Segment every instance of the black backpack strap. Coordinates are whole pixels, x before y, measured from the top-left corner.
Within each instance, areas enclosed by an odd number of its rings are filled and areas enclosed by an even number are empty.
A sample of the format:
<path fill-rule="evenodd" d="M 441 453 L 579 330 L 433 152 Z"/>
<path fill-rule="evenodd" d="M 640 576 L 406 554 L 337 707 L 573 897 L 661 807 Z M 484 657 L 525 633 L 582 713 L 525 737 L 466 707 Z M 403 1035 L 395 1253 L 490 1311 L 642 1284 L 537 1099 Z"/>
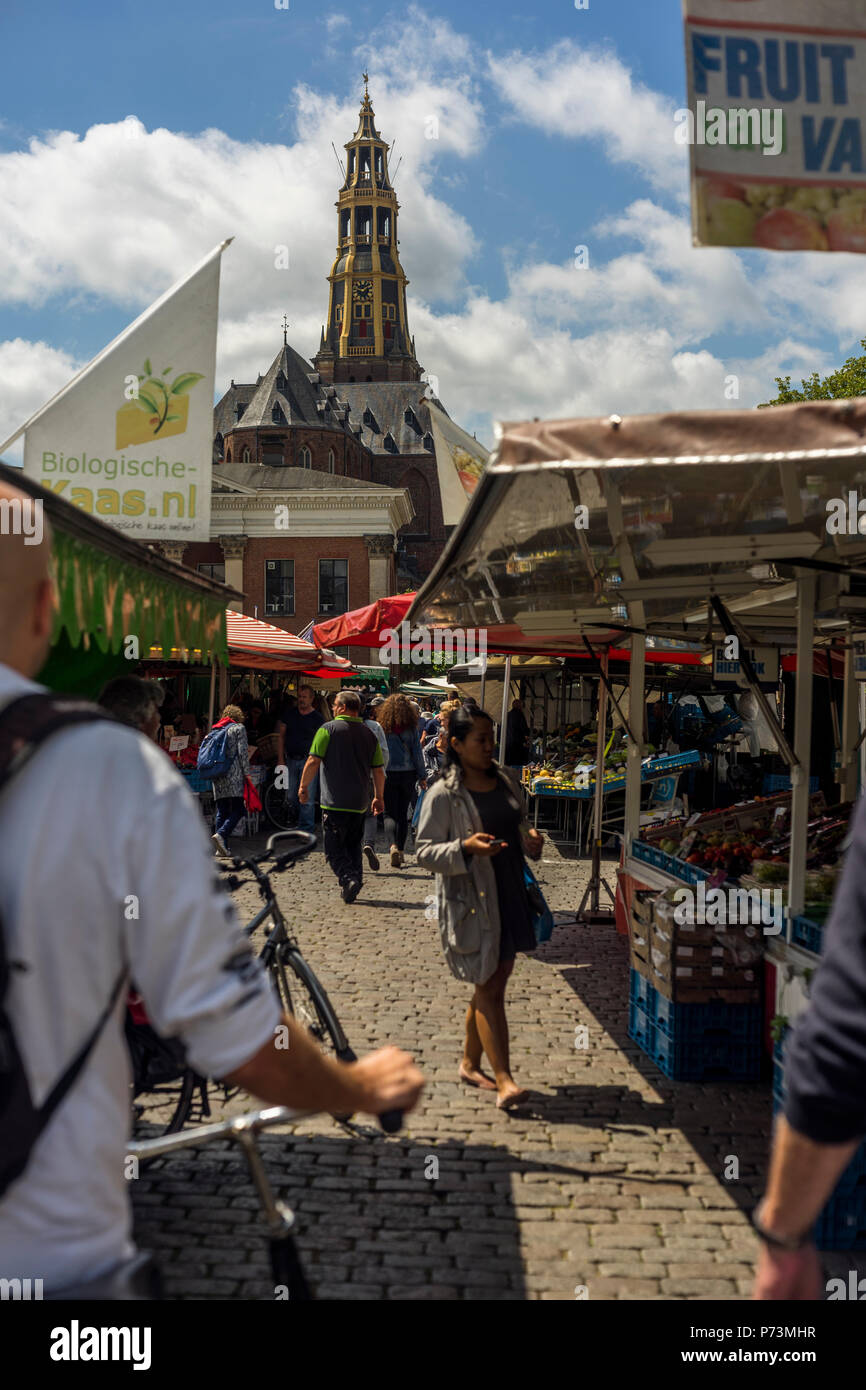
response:
<path fill-rule="evenodd" d="M 42 743 L 52 734 L 64 728 L 106 720 L 113 723 L 117 722 L 109 712 L 90 702 L 75 697 L 36 692 L 16 698 L 0 710 L 0 790 L 22 769 Z M 87 1060 L 114 1008 L 128 970 L 124 966 L 113 986 L 109 1000 L 87 1040 L 52 1088 L 39 1111 L 37 1137 L 45 1128 L 54 1112 L 73 1084 Z M 5 991 L 6 979 L 0 979 L 0 999 Z"/>

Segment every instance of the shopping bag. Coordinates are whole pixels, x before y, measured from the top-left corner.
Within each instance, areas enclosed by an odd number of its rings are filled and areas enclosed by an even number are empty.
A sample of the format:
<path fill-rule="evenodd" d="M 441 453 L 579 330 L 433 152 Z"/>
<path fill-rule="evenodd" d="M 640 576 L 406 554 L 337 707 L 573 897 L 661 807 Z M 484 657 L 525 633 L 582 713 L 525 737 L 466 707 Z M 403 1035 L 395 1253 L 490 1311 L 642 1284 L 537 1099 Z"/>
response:
<path fill-rule="evenodd" d="M 528 865 L 524 861 L 524 879 L 533 927 L 537 943 L 542 944 L 551 938 L 554 926 L 554 919 L 536 879 Z"/>
<path fill-rule="evenodd" d="M 249 778 L 245 776 L 244 783 L 244 802 L 246 810 L 253 813 L 262 811 L 263 806 L 257 790 L 255 786 Z"/>

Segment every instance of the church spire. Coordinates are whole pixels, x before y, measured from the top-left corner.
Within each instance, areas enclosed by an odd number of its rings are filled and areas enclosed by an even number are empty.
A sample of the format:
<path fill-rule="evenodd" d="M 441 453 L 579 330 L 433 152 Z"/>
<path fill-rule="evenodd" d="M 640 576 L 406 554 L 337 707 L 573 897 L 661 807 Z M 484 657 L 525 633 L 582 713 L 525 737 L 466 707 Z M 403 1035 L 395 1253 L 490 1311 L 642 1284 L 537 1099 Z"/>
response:
<path fill-rule="evenodd" d="M 369 93 L 369 75 L 363 73 L 364 89 L 357 129 L 345 146 L 347 154 L 345 180 L 338 196 L 338 246 L 330 276 L 330 303 L 324 343 L 314 361 L 324 381 L 417 381 L 422 377 L 408 328 L 406 297 L 407 280 L 398 257 L 397 220 L 399 205 L 388 174 L 388 145 L 379 134 Z"/>

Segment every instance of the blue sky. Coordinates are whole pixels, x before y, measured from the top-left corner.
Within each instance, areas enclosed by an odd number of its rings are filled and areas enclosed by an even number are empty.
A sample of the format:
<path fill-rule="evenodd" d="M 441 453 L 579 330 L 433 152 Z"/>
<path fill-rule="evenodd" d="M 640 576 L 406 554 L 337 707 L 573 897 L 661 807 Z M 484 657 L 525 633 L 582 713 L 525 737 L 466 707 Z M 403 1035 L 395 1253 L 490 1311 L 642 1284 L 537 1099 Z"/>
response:
<path fill-rule="evenodd" d="M 316 351 L 335 243 L 338 172 L 330 147 L 351 137 L 367 65 L 380 131 L 397 146 L 401 249 L 417 351 L 452 415 L 490 444 L 494 419 L 725 406 L 724 381 L 735 372 L 745 406 L 769 396 L 775 374 L 828 369 L 856 349 L 866 308 L 859 263 L 854 257 L 695 251 L 689 241 L 686 165 L 673 140 L 673 113 L 686 100 L 680 0 L 590 0 L 589 10 L 575 10 L 572 0 L 537 0 L 531 8 L 482 0 L 394 6 L 291 0 L 287 11 L 266 0 L 182 0 L 178 3 L 2 0 L 0 48 L 6 56 L 0 107 L 0 205 L 13 216 L 0 244 L 0 440 L 224 235 L 237 236 L 224 261 L 217 386 L 264 371 L 279 347 L 281 315 L 288 311 L 293 345 L 307 357 Z M 274 270 L 274 246 L 290 247 L 290 271 Z M 589 246 L 589 270 L 573 265 L 576 245 Z M 425 139 L 425 120 L 439 119 L 439 139 Z"/>

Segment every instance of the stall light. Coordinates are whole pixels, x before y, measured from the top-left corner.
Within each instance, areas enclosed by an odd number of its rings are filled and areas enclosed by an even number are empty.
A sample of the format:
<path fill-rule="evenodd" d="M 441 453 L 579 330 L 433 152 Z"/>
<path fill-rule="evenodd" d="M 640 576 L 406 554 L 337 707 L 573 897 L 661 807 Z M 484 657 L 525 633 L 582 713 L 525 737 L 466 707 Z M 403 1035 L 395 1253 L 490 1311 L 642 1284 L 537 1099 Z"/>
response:
<path fill-rule="evenodd" d="M 773 535 L 702 537 L 697 541 L 693 538 L 667 539 L 653 540 L 643 551 L 641 556 L 656 567 L 692 565 L 697 561 L 704 564 L 713 563 L 754 562 L 813 556 L 821 547 L 821 540 L 810 532 L 795 532 Z"/>

